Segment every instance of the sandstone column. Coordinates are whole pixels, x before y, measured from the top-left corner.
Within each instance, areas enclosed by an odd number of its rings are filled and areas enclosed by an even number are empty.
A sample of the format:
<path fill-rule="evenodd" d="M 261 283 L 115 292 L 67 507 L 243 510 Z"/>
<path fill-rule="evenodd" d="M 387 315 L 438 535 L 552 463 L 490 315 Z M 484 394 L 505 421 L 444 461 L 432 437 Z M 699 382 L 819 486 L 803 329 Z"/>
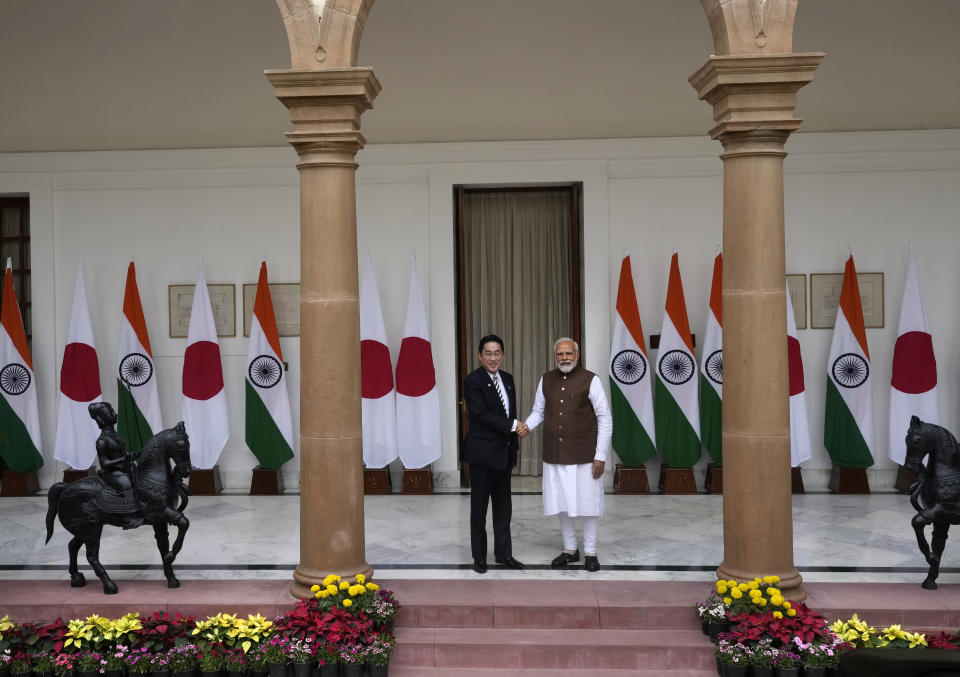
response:
<path fill-rule="evenodd" d="M 823 53 L 791 54 L 793 18 L 797 0 L 701 0 L 710 21 L 717 53 L 690 80 L 700 97 L 712 105 L 717 124 L 709 133 L 723 145 L 724 181 L 723 234 L 724 268 L 723 284 L 724 354 L 723 450 L 724 462 L 724 559 L 717 576 L 742 580 L 765 575 L 779 575 L 785 596 L 799 601 L 807 597 L 793 559 L 785 273 L 783 175 L 784 143 L 803 120 L 793 115 L 799 88 L 811 81 Z"/>
<path fill-rule="evenodd" d="M 345 577 L 362 573 L 369 577 L 373 572 L 365 560 L 361 422 L 359 307 L 356 218 L 355 155 L 366 143 L 360 132 L 360 117 L 381 89 L 370 68 L 337 68 L 318 70 L 284 70 L 266 71 L 279 100 L 290 109 L 294 130 L 286 134 L 299 156 L 301 239 L 301 315 L 300 474 L 301 478 L 300 559 L 290 591 L 294 596 L 303 597 L 330 572 Z"/>

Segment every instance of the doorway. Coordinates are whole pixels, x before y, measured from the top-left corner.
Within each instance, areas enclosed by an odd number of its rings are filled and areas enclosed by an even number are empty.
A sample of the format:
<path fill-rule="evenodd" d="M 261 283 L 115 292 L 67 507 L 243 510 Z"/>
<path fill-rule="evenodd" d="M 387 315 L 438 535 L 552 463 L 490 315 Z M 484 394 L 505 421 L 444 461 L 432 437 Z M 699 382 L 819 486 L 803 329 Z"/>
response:
<path fill-rule="evenodd" d="M 567 183 L 529 186 L 454 186 L 457 290 L 457 342 L 460 385 L 467 374 L 478 367 L 477 342 L 481 336 L 493 333 L 503 338 L 505 345 L 504 369 L 513 374 L 518 392 L 519 417 L 525 418 L 531 409 L 540 377 L 554 366 L 552 348 L 554 339 L 567 335 L 580 343 L 581 334 L 582 206 L 582 183 Z M 521 443 L 516 474 L 531 476 L 542 474 L 541 431 L 537 429 Z M 467 414 L 460 392 L 459 441 L 466 435 Z M 468 471 L 461 461 L 461 486 L 467 486 Z"/>

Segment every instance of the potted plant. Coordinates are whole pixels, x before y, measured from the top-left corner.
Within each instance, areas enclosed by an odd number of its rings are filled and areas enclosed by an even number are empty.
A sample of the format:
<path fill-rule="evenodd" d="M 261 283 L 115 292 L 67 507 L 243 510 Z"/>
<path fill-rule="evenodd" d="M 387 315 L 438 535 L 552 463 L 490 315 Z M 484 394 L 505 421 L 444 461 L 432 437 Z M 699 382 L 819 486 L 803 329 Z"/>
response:
<path fill-rule="evenodd" d="M 772 677 L 774 651 L 772 639 L 765 638 L 748 647 L 747 652 L 747 663 L 750 667 L 751 677 Z"/>
<path fill-rule="evenodd" d="M 266 677 L 268 673 L 267 662 L 267 647 L 265 643 L 261 643 L 256 645 L 245 654 L 245 660 L 247 661 L 248 671 L 251 677 Z"/>
<path fill-rule="evenodd" d="M 61 652 L 56 655 L 53 660 L 53 666 L 54 672 L 57 677 L 73 677 L 75 664 L 75 655 Z"/>
<path fill-rule="evenodd" d="M 12 657 L 10 650 L 7 647 L 0 652 L 0 676 L 6 676 L 9 672 L 9 668 Z"/>
<path fill-rule="evenodd" d="M 75 654 L 75 670 L 77 677 L 98 677 L 100 669 L 103 667 L 101 662 L 103 658 L 99 653 L 92 651 L 82 651 Z"/>
<path fill-rule="evenodd" d="M 732 639 L 720 638 L 715 654 L 722 677 L 741 677 L 746 675 L 748 666 L 748 647 L 745 645 Z"/>
<path fill-rule="evenodd" d="M 338 651 L 336 647 L 331 645 L 326 642 L 321 641 L 316 645 L 314 655 L 319 671 L 320 677 L 336 677 L 339 673 Z"/>
<path fill-rule="evenodd" d="M 343 677 L 362 677 L 364 669 L 364 647 L 358 643 L 352 642 L 345 642 L 339 646 L 338 662 L 341 664 Z"/>
<path fill-rule="evenodd" d="M 217 642 L 215 643 L 205 643 L 199 646 L 198 666 L 202 677 L 220 677 L 224 669 L 224 649 L 221 643 Z"/>
<path fill-rule="evenodd" d="M 160 650 L 152 653 L 149 661 L 150 667 L 150 672 L 152 677 L 171 677 L 171 670 L 169 664 L 168 650 Z"/>
<path fill-rule="evenodd" d="M 286 647 L 289 642 L 287 638 L 280 635 L 274 635 L 267 640 L 264 646 L 264 656 L 268 669 L 270 677 L 286 677 L 288 658 Z"/>
<path fill-rule="evenodd" d="M 32 670 L 35 677 L 52 677 L 54 670 L 54 658 L 51 654 L 44 652 L 39 652 L 31 657 Z"/>
<path fill-rule="evenodd" d="M 697 603 L 697 612 L 701 622 L 703 633 L 710 636 L 711 640 L 715 643 L 717 642 L 717 637 L 720 632 L 726 632 L 729 628 L 729 621 L 726 615 L 726 610 L 722 600 L 714 593 L 713 593 L 705 600 Z"/>
<path fill-rule="evenodd" d="M 119 645 L 114 649 L 106 652 L 103 656 L 104 663 L 102 663 L 104 677 L 122 677 L 126 664 L 126 658 L 129 652 L 125 645 Z"/>
<path fill-rule="evenodd" d="M 146 647 L 131 650 L 127 653 L 125 661 L 126 665 L 126 669 L 129 675 L 144 675 L 153 671 L 151 664 L 152 654 Z"/>
<path fill-rule="evenodd" d="M 376 594 L 371 597 L 369 606 L 366 610 L 368 615 L 378 627 L 379 630 L 385 630 L 392 632 L 395 625 L 396 616 L 400 609 L 400 605 L 391 591 L 377 588 L 374 588 Z M 369 589 L 376 584 L 370 583 L 366 585 Z"/>
<path fill-rule="evenodd" d="M 311 638 L 307 638 L 302 640 L 296 639 L 290 641 L 286 644 L 285 651 L 288 658 L 288 662 L 292 665 L 294 677 L 311 677 L 311 673 L 314 665 L 314 652 Z"/>
<path fill-rule="evenodd" d="M 387 677 L 390 659 L 395 645 L 395 640 L 392 634 L 388 632 L 384 632 L 374 635 L 370 642 L 364 650 L 364 660 L 367 666 L 370 677 Z"/>
<path fill-rule="evenodd" d="M 239 647 L 224 650 L 224 668 L 228 677 L 244 677 L 247 673 L 249 666 L 246 653 Z"/>
<path fill-rule="evenodd" d="M 197 645 L 189 644 L 184 645 L 175 646 L 169 650 L 167 655 L 168 665 L 174 677 L 196 677 L 199 663 L 199 655 Z"/>
<path fill-rule="evenodd" d="M 31 658 L 25 654 L 20 652 L 13 654 L 9 663 L 9 670 L 11 675 L 27 675 L 33 671 Z"/>
<path fill-rule="evenodd" d="M 812 642 L 806 643 L 795 637 L 791 649 L 796 652 L 800 657 L 805 677 L 826 677 L 830 669 L 837 664 L 844 653 L 853 647 L 835 634 L 830 641 L 816 643 Z"/>
<path fill-rule="evenodd" d="M 801 665 L 800 656 L 785 648 L 783 648 L 776 651 L 773 661 L 776 677 L 798 677 Z"/>

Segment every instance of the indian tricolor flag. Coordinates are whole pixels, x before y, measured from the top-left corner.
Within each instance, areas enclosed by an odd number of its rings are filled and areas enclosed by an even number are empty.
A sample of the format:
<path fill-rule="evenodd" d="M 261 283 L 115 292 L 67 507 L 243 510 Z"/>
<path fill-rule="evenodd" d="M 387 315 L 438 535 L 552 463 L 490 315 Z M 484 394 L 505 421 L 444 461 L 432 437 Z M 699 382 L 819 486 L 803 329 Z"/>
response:
<path fill-rule="evenodd" d="M 613 426 L 612 447 L 627 467 L 638 467 L 656 454 L 651 370 L 645 345 L 632 275 L 630 257 L 625 252 L 621 265 L 614 323 L 609 372 Z"/>
<path fill-rule="evenodd" d="M 917 266 L 915 253 L 911 244 L 899 323 L 899 328 L 893 358 L 889 418 L 889 457 L 902 466 L 905 460 L 906 448 L 905 439 L 912 415 L 927 423 L 940 424 L 937 384 L 937 369 L 922 286 Z"/>
<path fill-rule="evenodd" d="M 125 286 L 118 353 L 118 413 L 117 432 L 126 442 L 128 450 L 138 453 L 150 438 L 162 429 L 162 421 L 154 362 L 137 283 L 134 262 L 129 262 Z"/>
<path fill-rule="evenodd" d="M 655 394 L 655 418 L 657 447 L 670 467 L 691 467 L 698 461 L 701 454 L 699 431 L 698 388 L 697 371 L 678 262 L 678 254 L 674 252 L 671 261 L 667 296 L 658 352 Z"/>
<path fill-rule="evenodd" d="M 0 388 L 4 396 L 0 399 L 0 457 L 12 471 L 19 472 L 35 471 L 43 465 L 36 386 L 34 377 L 30 352 L 14 288 L 11 259 L 7 258 L 0 311 Z"/>
<path fill-rule="evenodd" d="M 827 388 L 825 412 L 824 444 L 834 465 L 838 467 L 868 467 L 874 464 L 872 453 L 874 440 L 870 362 L 858 282 L 852 254 L 846 260 L 841 294 L 827 366 Z"/>
<path fill-rule="evenodd" d="M 722 466 L 722 385 L 723 381 L 722 328 L 722 252 L 718 246 L 714 262 L 712 281 L 701 360 L 700 389 L 700 430 L 703 443 L 715 463 Z"/>
<path fill-rule="evenodd" d="M 247 445 L 263 469 L 275 469 L 293 457 L 293 425 L 282 354 L 274 311 L 268 283 L 266 262 L 262 261 L 251 322 L 245 383 L 246 411 L 245 432 Z"/>

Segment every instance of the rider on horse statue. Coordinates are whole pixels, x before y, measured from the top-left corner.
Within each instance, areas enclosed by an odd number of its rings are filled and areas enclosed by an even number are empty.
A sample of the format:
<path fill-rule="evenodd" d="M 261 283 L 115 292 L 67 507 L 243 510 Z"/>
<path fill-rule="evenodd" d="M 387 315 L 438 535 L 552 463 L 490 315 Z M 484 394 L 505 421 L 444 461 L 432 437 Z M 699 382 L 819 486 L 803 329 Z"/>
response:
<path fill-rule="evenodd" d="M 128 452 L 124 441 L 114 428 L 119 416 L 108 402 L 96 402 L 89 405 L 88 410 L 91 417 L 102 431 L 96 442 L 96 449 L 101 469 L 98 474 L 107 486 L 107 490 L 97 500 L 103 510 L 123 517 L 123 529 L 131 529 L 140 526 L 143 522 L 133 484 L 134 462 Z"/>

